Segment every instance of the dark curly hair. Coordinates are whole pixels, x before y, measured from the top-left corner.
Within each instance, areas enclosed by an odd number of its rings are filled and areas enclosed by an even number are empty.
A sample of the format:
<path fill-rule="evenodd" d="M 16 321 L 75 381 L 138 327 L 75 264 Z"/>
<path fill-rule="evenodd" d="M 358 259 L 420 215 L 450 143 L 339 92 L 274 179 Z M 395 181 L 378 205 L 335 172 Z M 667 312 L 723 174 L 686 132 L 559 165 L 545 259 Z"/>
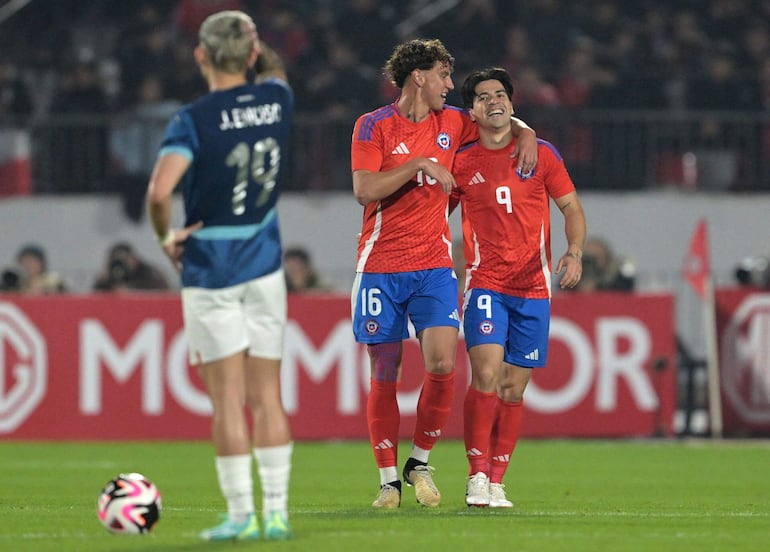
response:
<path fill-rule="evenodd" d="M 476 96 L 475 91 L 476 86 L 481 82 L 489 80 L 498 80 L 503 86 L 510 101 L 512 98 L 514 88 L 510 74 L 504 69 L 496 67 L 472 71 L 466 78 L 462 86 L 461 95 L 464 106 L 469 109 L 473 106 L 473 102 Z"/>
<path fill-rule="evenodd" d="M 407 77 L 414 69 L 429 70 L 438 62 L 447 64 L 452 69 L 454 62 L 454 58 L 439 39 L 414 39 L 397 46 L 384 66 L 384 72 L 395 86 L 402 88 Z"/>

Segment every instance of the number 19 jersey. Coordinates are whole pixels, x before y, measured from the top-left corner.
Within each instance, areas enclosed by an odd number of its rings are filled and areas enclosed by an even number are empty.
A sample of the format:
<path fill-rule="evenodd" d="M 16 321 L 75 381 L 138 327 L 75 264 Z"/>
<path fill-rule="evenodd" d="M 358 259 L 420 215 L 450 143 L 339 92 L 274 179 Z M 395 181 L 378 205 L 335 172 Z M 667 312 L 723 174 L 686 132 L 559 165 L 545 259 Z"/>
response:
<path fill-rule="evenodd" d="M 212 92 L 179 110 L 168 125 L 159 155 L 177 153 L 185 156 L 192 162 L 181 182 L 185 206 L 186 226 L 202 221 L 204 226 L 190 237 L 185 244 L 181 284 L 186 287 L 221 288 L 232 286 L 272 273 L 280 268 L 282 254 L 276 205 L 288 151 L 289 135 L 293 106 L 293 94 L 288 84 L 279 79 L 270 79 L 260 84 L 248 84 L 225 90 Z"/>
<path fill-rule="evenodd" d="M 362 233 L 358 249 L 357 272 L 384 273 L 417 271 L 435 268 L 452 268 L 451 243 L 448 222 L 448 196 L 437 182 L 420 173 L 390 196 L 382 200 L 370 203 L 364 207 Z M 402 116 L 396 102 L 361 116 L 354 126 L 351 150 L 351 167 L 353 172 L 361 169 L 376 172 L 385 172 L 403 164 L 414 157 L 428 157 L 451 170 L 455 154 L 461 144 L 474 140 L 477 136 L 477 130 L 467 113 L 455 107 L 447 106 L 442 111 L 432 111 L 425 120 L 415 123 Z"/>

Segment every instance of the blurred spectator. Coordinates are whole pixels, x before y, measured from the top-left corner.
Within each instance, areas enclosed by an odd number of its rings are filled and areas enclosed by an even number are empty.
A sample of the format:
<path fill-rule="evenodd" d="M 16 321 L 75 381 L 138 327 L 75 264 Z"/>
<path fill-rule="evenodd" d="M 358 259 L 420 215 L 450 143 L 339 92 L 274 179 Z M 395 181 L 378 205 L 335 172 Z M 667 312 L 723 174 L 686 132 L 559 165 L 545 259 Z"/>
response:
<path fill-rule="evenodd" d="M 0 60 L 0 121 L 10 120 L 10 122 L 22 123 L 22 119 L 32 114 L 34 106 L 31 98 L 26 87 L 20 77 L 16 67 L 13 63 L 7 60 Z"/>
<path fill-rule="evenodd" d="M 590 39 L 582 38 L 577 40 L 567 53 L 565 63 L 559 76 L 557 85 L 561 102 L 569 108 L 585 108 L 602 104 L 596 99 L 602 92 L 614 86 L 617 81 L 617 77 L 613 71 L 602 66 L 597 62 L 595 50 L 597 45 Z"/>
<path fill-rule="evenodd" d="M 604 291 L 620 291 L 629 292 L 634 290 L 636 277 L 636 267 L 630 260 L 618 257 L 613 252 L 610 246 L 603 238 L 591 237 L 585 241 L 582 258 L 583 274 L 580 282 L 574 289 L 581 292 Z"/>
<path fill-rule="evenodd" d="M 331 291 L 330 287 L 322 282 L 312 262 L 311 256 L 307 250 L 301 247 L 293 247 L 285 250 L 283 256 L 283 265 L 287 288 L 288 293 L 303 293 L 308 292 Z"/>
<path fill-rule="evenodd" d="M 175 78 L 174 72 L 175 68 L 170 66 L 168 60 L 173 57 L 173 46 L 168 29 L 162 25 L 162 19 L 150 5 L 142 9 L 146 14 L 130 31 L 126 31 L 122 37 L 118 56 L 121 67 L 121 77 L 122 107 L 129 108 L 140 99 L 142 81 L 149 72 L 158 76 L 164 81 L 173 82 Z"/>
<path fill-rule="evenodd" d="M 51 113 L 57 116 L 57 124 L 52 127 L 48 134 L 47 154 L 50 158 L 50 178 L 68 181 L 80 192 L 99 191 L 104 189 L 108 156 L 107 97 L 102 88 L 99 75 L 94 61 L 77 61 L 70 68 L 61 81 L 61 86 L 51 105 Z"/>
<path fill-rule="evenodd" d="M 519 69 L 515 80 L 513 104 L 517 110 L 529 107 L 540 108 L 553 108 L 560 107 L 561 103 L 558 92 L 555 86 L 544 80 L 536 67 L 529 65 L 525 65 Z"/>
<path fill-rule="evenodd" d="M 357 51 L 344 36 L 328 36 L 328 56 L 327 63 L 315 68 L 315 72 L 305 77 L 305 104 L 309 106 L 316 105 L 317 109 L 333 118 L 346 120 L 352 125 L 357 115 L 374 107 L 371 90 L 377 88 L 379 75 L 368 66 L 360 62 Z M 349 148 L 349 144 L 345 143 L 346 152 Z"/>
<path fill-rule="evenodd" d="M 3 271 L 0 283 L 0 291 L 10 291 L 30 295 L 38 295 L 68 292 L 68 286 L 64 279 L 58 274 L 48 270 L 47 257 L 43 248 L 35 244 L 29 244 L 22 247 L 16 255 L 16 266 Z"/>
<path fill-rule="evenodd" d="M 139 98 L 133 109 L 122 115 L 113 127 L 110 138 L 111 159 L 114 165 L 113 169 L 117 183 L 116 188 L 121 191 L 124 199 L 124 211 L 131 220 L 140 221 L 145 211 L 144 202 L 145 190 L 163 138 L 167 122 L 180 106 L 181 102 L 166 98 L 161 77 L 153 73 L 147 73 L 139 85 Z"/>
<path fill-rule="evenodd" d="M 220 11 L 227 10 L 232 10 L 249 11 L 244 9 L 243 3 L 239 0 L 178 0 L 174 8 L 172 18 L 173 26 L 187 38 L 197 42 L 198 36 L 198 32 L 202 23 L 208 16 Z"/>
<path fill-rule="evenodd" d="M 93 285 L 94 291 L 149 290 L 169 290 L 168 280 L 161 270 L 146 262 L 138 255 L 130 244 L 124 242 L 120 242 L 113 245 L 110 249 L 102 273 L 98 276 Z"/>
<path fill-rule="evenodd" d="M 497 64 L 510 72 L 516 79 L 520 78 L 520 70 L 526 64 L 542 66 L 539 62 L 538 54 L 532 47 L 528 31 L 525 26 L 519 25 L 511 25 L 506 29 L 504 34 L 505 38 L 503 43 L 504 53 L 502 58 Z"/>
<path fill-rule="evenodd" d="M 763 256 L 747 257 L 739 263 L 735 269 L 735 277 L 737 282 L 742 286 L 759 288 L 760 289 L 770 289 L 770 258 Z"/>

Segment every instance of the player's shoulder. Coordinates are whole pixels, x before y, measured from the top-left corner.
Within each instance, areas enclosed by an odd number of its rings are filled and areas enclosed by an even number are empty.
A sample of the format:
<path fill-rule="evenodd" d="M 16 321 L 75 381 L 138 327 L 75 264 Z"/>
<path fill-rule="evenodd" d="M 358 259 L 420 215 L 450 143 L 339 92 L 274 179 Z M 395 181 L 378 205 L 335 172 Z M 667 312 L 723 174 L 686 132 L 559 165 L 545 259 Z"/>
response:
<path fill-rule="evenodd" d="M 355 135 L 356 139 L 363 141 L 367 141 L 372 138 L 375 128 L 386 125 L 390 122 L 395 121 L 398 116 L 398 111 L 394 104 L 389 104 L 359 116 L 354 126 L 358 129 Z"/>
<path fill-rule="evenodd" d="M 432 112 L 433 116 L 443 121 L 450 121 L 462 123 L 470 119 L 470 116 L 466 110 L 452 105 L 445 105 L 442 110 Z"/>
<path fill-rule="evenodd" d="M 293 90 L 290 84 L 284 79 L 277 77 L 270 77 L 253 84 L 246 85 L 257 94 L 268 92 L 272 94 L 277 94 L 293 98 Z"/>
<path fill-rule="evenodd" d="M 357 122 L 370 124 L 373 125 L 397 116 L 398 112 L 395 104 L 389 104 L 363 114 L 359 116 Z"/>
<path fill-rule="evenodd" d="M 551 158 L 559 162 L 563 162 L 563 158 L 558 149 L 550 142 L 539 138 L 537 139 L 538 145 L 538 154 L 540 157 Z"/>

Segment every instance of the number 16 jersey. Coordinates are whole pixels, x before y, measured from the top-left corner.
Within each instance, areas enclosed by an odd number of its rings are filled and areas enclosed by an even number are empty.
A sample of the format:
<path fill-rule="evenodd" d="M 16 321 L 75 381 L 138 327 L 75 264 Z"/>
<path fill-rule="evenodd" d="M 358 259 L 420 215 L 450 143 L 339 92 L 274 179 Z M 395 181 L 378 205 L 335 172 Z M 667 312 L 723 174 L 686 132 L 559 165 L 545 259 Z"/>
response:
<path fill-rule="evenodd" d="M 357 272 L 380 273 L 408 272 L 436 268 L 452 268 L 451 243 L 448 222 L 448 196 L 437 182 L 420 172 L 387 198 L 367 204 L 364 209 L 362 231 L 358 249 Z M 401 114 L 396 102 L 361 116 L 355 124 L 351 149 L 351 171 L 362 170 L 384 172 L 399 166 L 416 157 L 424 157 L 432 159 L 450 170 L 458 147 L 477 138 L 477 128 L 465 111 L 449 106 L 440 111 L 431 111 L 427 118 L 417 123 L 410 121 Z"/>

